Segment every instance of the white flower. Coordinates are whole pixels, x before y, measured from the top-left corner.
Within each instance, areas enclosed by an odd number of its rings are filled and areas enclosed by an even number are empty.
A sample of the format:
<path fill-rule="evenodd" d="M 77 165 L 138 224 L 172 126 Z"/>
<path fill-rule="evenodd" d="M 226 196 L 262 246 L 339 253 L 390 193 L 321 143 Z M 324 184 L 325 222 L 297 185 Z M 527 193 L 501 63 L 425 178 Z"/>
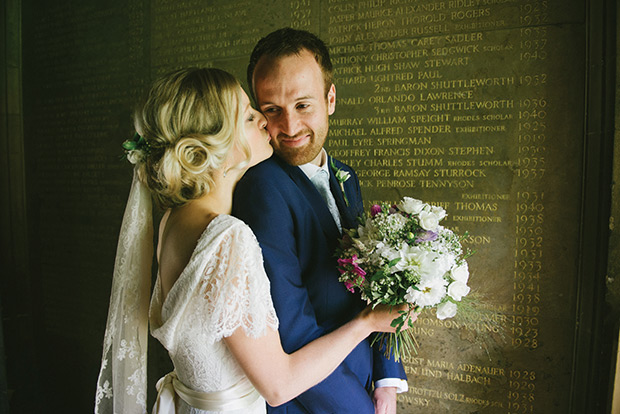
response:
<path fill-rule="evenodd" d="M 465 283 L 468 281 L 469 273 L 468 269 L 468 265 L 466 261 L 463 261 L 460 265 L 454 268 L 452 268 L 451 272 L 451 276 L 453 280 Z"/>
<path fill-rule="evenodd" d="M 426 209 L 419 213 L 419 224 L 424 230 L 428 230 L 432 231 L 436 230 L 439 225 L 439 220 L 438 215 Z"/>
<path fill-rule="evenodd" d="M 436 268 L 436 272 L 442 275 L 442 276 L 446 273 L 450 271 L 454 266 L 456 261 L 456 256 L 450 252 L 442 252 L 437 255 L 434 261 Z"/>
<path fill-rule="evenodd" d="M 418 271 L 423 277 L 431 279 L 440 279 L 446 283 L 448 282 L 444 280 L 444 275 L 447 270 L 444 262 L 440 259 L 440 255 L 436 252 L 429 249 L 420 249 L 420 253 L 417 258 L 417 262 L 419 267 Z"/>
<path fill-rule="evenodd" d="M 438 206 L 431 206 L 431 213 L 435 214 L 438 220 L 439 221 L 443 220 L 446 216 L 447 214 L 446 212 L 442 207 Z"/>
<path fill-rule="evenodd" d="M 337 180 L 341 183 L 343 183 L 347 181 L 350 177 L 350 173 L 341 169 L 338 169 L 335 173 Z"/>
<path fill-rule="evenodd" d="M 415 245 L 413 247 L 404 241 L 398 248 L 396 256 L 402 258 L 394 267 L 396 270 L 401 271 L 407 270 L 412 271 L 421 275 L 425 275 L 429 277 L 436 277 L 435 266 L 433 262 L 435 257 L 434 253 Z"/>
<path fill-rule="evenodd" d="M 409 287 L 406 292 L 405 297 L 404 295 L 405 300 L 409 303 L 416 303 L 416 300 L 419 295 L 420 292 L 419 292 L 415 289 L 413 287 Z"/>
<path fill-rule="evenodd" d="M 442 278 L 433 278 L 423 277 L 421 281 L 416 286 L 419 290 L 414 289 L 413 287 L 409 287 L 405 296 L 405 300 L 410 303 L 414 303 L 422 307 L 433 306 L 439 303 L 444 297 L 446 293 L 446 281 Z"/>
<path fill-rule="evenodd" d="M 447 291 L 448 295 L 454 299 L 454 300 L 459 301 L 470 292 L 470 287 L 464 283 L 460 281 L 455 281 L 449 285 Z"/>
<path fill-rule="evenodd" d="M 131 150 L 127 152 L 127 157 L 128 161 L 132 164 L 136 164 L 141 160 L 143 156 L 142 151 L 138 150 Z"/>
<path fill-rule="evenodd" d="M 389 245 L 382 243 L 384 242 L 379 242 L 377 245 L 376 254 L 380 256 L 385 259 L 388 262 L 395 259 L 400 257 L 400 255 L 399 251 L 395 248 L 394 248 Z"/>
<path fill-rule="evenodd" d="M 340 185 L 344 200 L 347 206 L 349 206 L 349 202 L 345 191 L 344 184 L 350 177 L 350 173 L 346 171 L 340 169 L 336 169 L 336 168 L 333 162 L 333 159 L 331 159 L 331 165 L 333 170 L 335 171 L 335 175 Z"/>
<path fill-rule="evenodd" d="M 356 254 L 359 256 L 368 256 L 374 245 L 374 244 L 371 240 L 367 239 L 361 240 L 363 239 L 357 239 L 353 238 L 352 243 L 351 254 Z"/>
<path fill-rule="evenodd" d="M 358 228 L 359 237 L 362 239 L 375 240 L 379 239 L 379 230 L 375 223 L 372 219 L 368 218 L 362 227 L 362 224 Z"/>
<path fill-rule="evenodd" d="M 419 214 L 426 205 L 425 203 L 420 200 L 409 197 L 404 197 L 401 201 L 397 206 L 400 210 L 408 214 Z"/>
<path fill-rule="evenodd" d="M 437 306 L 437 318 L 441 320 L 443 320 L 447 318 L 451 318 L 455 316 L 457 311 L 457 305 L 449 301 L 446 302 L 441 304 Z"/>
<path fill-rule="evenodd" d="M 387 217 L 387 224 L 389 227 L 390 231 L 394 232 L 395 233 L 403 229 L 404 227 L 407 223 L 407 218 L 400 214 L 392 214 Z"/>
<path fill-rule="evenodd" d="M 419 273 L 420 271 L 420 266 L 421 256 L 425 253 L 417 246 L 411 246 L 404 242 L 403 242 L 396 252 L 396 257 L 400 257 L 401 260 L 395 264 L 394 269 L 397 271 L 410 270 Z"/>

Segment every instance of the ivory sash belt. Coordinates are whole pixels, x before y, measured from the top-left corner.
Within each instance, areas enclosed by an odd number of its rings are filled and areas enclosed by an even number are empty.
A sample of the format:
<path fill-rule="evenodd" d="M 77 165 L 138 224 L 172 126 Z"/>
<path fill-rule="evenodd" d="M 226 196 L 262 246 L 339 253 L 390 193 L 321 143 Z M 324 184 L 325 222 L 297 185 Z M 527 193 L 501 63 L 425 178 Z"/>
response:
<path fill-rule="evenodd" d="M 169 373 L 158 381 L 156 386 L 158 393 L 157 399 L 153 408 L 153 414 L 171 414 L 175 413 L 175 394 L 177 395 L 188 404 L 195 408 L 207 411 L 226 411 L 237 410 L 250 407 L 261 396 L 258 392 L 247 378 L 243 377 L 239 382 L 225 390 L 214 392 L 200 392 L 187 388 L 178 378 L 174 371 Z"/>

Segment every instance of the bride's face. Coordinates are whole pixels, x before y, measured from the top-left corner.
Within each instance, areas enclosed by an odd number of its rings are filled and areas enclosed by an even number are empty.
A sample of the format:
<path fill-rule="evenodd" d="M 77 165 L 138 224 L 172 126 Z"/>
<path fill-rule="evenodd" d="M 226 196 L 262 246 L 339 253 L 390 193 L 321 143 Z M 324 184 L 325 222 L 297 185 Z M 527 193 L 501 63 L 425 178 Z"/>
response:
<path fill-rule="evenodd" d="M 243 118 L 246 138 L 251 150 L 251 157 L 248 168 L 255 165 L 271 156 L 273 152 L 270 142 L 271 138 L 266 128 L 267 122 L 264 116 L 258 111 L 253 108 L 246 93 L 242 90 L 242 108 L 244 108 Z"/>

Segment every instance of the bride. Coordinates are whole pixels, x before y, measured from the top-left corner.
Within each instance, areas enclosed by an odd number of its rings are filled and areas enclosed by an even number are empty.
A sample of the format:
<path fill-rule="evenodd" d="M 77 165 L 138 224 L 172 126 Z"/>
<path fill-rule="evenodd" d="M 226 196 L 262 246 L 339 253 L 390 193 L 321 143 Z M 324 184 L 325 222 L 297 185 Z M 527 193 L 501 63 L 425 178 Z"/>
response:
<path fill-rule="evenodd" d="M 98 380 L 95 413 L 146 413 L 146 372 L 147 312 L 152 254 L 151 196 L 166 211 L 160 223 L 157 250 L 159 269 L 150 304 L 149 316 L 151 333 L 168 351 L 175 370 L 160 380 L 154 412 L 204 413 L 209 412 L 266 413 L 265 401 L 274 406 L 288 401 L 328 376 L 357 344 L 374 331 L 393 331 L 389 324 L 396 315 L 387 308 L 366 309 L 347 324 L 291 354 L 286 354 L 281 347 L 277 319 L 271 299 L 269 281 L 264 271 L 260 247 L 248 226 L 230 215 L 234 187 L 245 171 L 272 154 L 265 118 L 251 107 L 247 96 L 233 76 L 219 69 L 193 69 L 177 70 L 154 83 L 144 107 L 135 117 L 137 134 L 124 144 L 129 160 L 135 163 L 134 178 L 120 234 L 101 370 Z"/>

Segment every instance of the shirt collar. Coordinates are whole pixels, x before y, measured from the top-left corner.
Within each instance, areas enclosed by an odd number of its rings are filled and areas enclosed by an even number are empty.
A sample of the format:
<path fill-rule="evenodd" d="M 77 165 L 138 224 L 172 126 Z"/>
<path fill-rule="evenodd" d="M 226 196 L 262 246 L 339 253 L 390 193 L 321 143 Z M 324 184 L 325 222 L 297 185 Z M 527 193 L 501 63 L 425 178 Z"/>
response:
<path fill-rule="evenodd" d="M 311 163 L 307 163 L 299 166 L 299 167 L 310 180 L 320 169 L 324 170 L 329 174 L 328 162 L 327 161 L 328 157 L 325 149 L 323 147 L 321 150 L 321 165 L 319 166 Z"/>

